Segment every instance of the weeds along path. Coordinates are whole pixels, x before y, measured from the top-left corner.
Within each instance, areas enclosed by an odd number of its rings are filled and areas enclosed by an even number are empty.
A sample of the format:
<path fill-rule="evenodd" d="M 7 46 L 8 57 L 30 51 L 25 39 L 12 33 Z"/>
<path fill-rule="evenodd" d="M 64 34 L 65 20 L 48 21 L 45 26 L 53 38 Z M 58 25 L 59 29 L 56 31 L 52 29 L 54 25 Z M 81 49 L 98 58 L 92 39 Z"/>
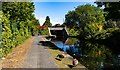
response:
<path fill-rule="evenodd" d="M 3 61 L 2 59 L 2 68 L 18 68 L 23 64 L 25 57 L 26 59 L 26 54 L 30 48 L 31 46 L 32 48 L 32 43 L 35 37 L 30 37 L 29 39 L 25 40 L 25 42 L 19 45 L 15 48 L 12 50 L 12 52 L 7 55 Z"/>

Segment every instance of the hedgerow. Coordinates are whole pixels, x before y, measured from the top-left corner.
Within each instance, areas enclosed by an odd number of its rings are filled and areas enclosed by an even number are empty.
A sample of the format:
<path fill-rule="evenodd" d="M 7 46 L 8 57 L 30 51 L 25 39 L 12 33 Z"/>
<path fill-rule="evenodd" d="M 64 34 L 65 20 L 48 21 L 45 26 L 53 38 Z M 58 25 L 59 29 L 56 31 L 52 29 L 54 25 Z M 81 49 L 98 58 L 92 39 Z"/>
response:
<path fill-rule="evenodd" d="M 0 11 L 0 13 L 3 15 L 1 16 L 0 17 L 2 23 L 0 24 L 2 27 L 1 31 L 0 35 L 1 33 L 0 50 L 0 57 L 4 57 L 10 52 L 11 52 L 12 49 L 15 48 L 15 47 L 23 42 L 24 42 L 24 40 L 32 36 L 33 35 L 37 35 L 38 31 L 39 30 L 35 27 L 39 25 L 39 23 L 37 19 L 35 17 L 33 13 L 35 9 L 35 8 L 32 2 L 3 2 L 2 5 L 2 11 Z"/>

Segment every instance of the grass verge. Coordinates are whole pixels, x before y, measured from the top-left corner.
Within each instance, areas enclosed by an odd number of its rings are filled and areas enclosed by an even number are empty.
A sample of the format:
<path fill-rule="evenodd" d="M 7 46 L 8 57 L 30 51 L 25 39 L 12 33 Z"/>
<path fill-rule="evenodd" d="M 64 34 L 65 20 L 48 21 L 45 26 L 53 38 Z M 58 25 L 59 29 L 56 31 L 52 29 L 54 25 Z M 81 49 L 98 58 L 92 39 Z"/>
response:
<path fill-rule="evenodd" d="M 15 48 L 12 50 L 13 51 L 9 53 L 2 62 L 2 68 L 20 68 L 21 64 L 22 66 L 23 61 L 25 58 L 27 52 L 31 46 L 32 44 L 32 40 L 33 42 L 34 37 L 32 37 L 26 40 L 25 41 L 25 42 L 19 45 Z"/>
<path fill-rule="evenodd" d="M 70 56 L 62 59 L 62 61 L 60 61 L 56 59 L 55 59 L 58 54 L 60 54 L 64 53 L 58 50 L 54 50 L 49 48 L 50 52 L 56 63 L 59 67 L 60 68 L 70 68 L 67 66 L 72 64 L 72 60 L 67 59 L 70 58 L 72 59 L 72 57 Z"/>

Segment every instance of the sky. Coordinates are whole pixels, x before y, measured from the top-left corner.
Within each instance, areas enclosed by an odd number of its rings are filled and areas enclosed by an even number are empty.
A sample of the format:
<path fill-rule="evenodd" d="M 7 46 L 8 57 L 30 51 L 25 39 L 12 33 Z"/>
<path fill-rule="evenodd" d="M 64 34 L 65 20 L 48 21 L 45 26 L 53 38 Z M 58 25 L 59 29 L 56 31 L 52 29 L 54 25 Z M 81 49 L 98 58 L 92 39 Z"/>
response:
<path fill-rule="evenodd" d="M 74 10 L 77 6 L 86 4 L 91 3 L 89 4 L 94 4 L 94 2 L 36 2 L 38 1 L 34 2 L 35 7 L 35 11 L 34 12 L 35 16 L 39 21 L 41 26 L 42 24 L 43 26 L 44 21 L 45 23 L 46 16 L 49 16 L 50 18 L 50 22 L 53 24 L 51 25 L 59 24 L 57 23 L 62 24 L 63 24 L 63 23 L 65 19 L 65 15 L 66 13 L 67 15 L 68 11 Z"/>
<path fill-rule="evenodd" d="M 32 0 L 35 2 L 93 2 L 97 0 L 95 0 Z"/>

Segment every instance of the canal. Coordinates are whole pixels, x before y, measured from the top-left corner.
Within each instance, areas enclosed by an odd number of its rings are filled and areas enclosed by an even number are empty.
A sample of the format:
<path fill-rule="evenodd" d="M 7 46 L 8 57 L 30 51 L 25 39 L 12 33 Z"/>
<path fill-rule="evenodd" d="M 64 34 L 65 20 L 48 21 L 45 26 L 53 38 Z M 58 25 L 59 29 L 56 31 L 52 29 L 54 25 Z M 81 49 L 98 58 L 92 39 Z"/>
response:
<path fill-rule="evenodd" d="M 71 55 L 76 54 L 77 58 L 81 64 L 88 68 L 90 70 L 106 70 L 110 69 L 115 70 L 120 70 L 120 51 L 114 50 L 110 48 L 110 47 L 103 44 L 99 44 L 94 42 L 86 41 L 82 41 L 75 38 L 70 37 L 66 38 L 62 37 L 57 37 L 59 38 L 52 38 L 50 39 L 52 43 L 54 43 L 56 46 L 58 48 L 65 52 L 66 52 Z"/>

